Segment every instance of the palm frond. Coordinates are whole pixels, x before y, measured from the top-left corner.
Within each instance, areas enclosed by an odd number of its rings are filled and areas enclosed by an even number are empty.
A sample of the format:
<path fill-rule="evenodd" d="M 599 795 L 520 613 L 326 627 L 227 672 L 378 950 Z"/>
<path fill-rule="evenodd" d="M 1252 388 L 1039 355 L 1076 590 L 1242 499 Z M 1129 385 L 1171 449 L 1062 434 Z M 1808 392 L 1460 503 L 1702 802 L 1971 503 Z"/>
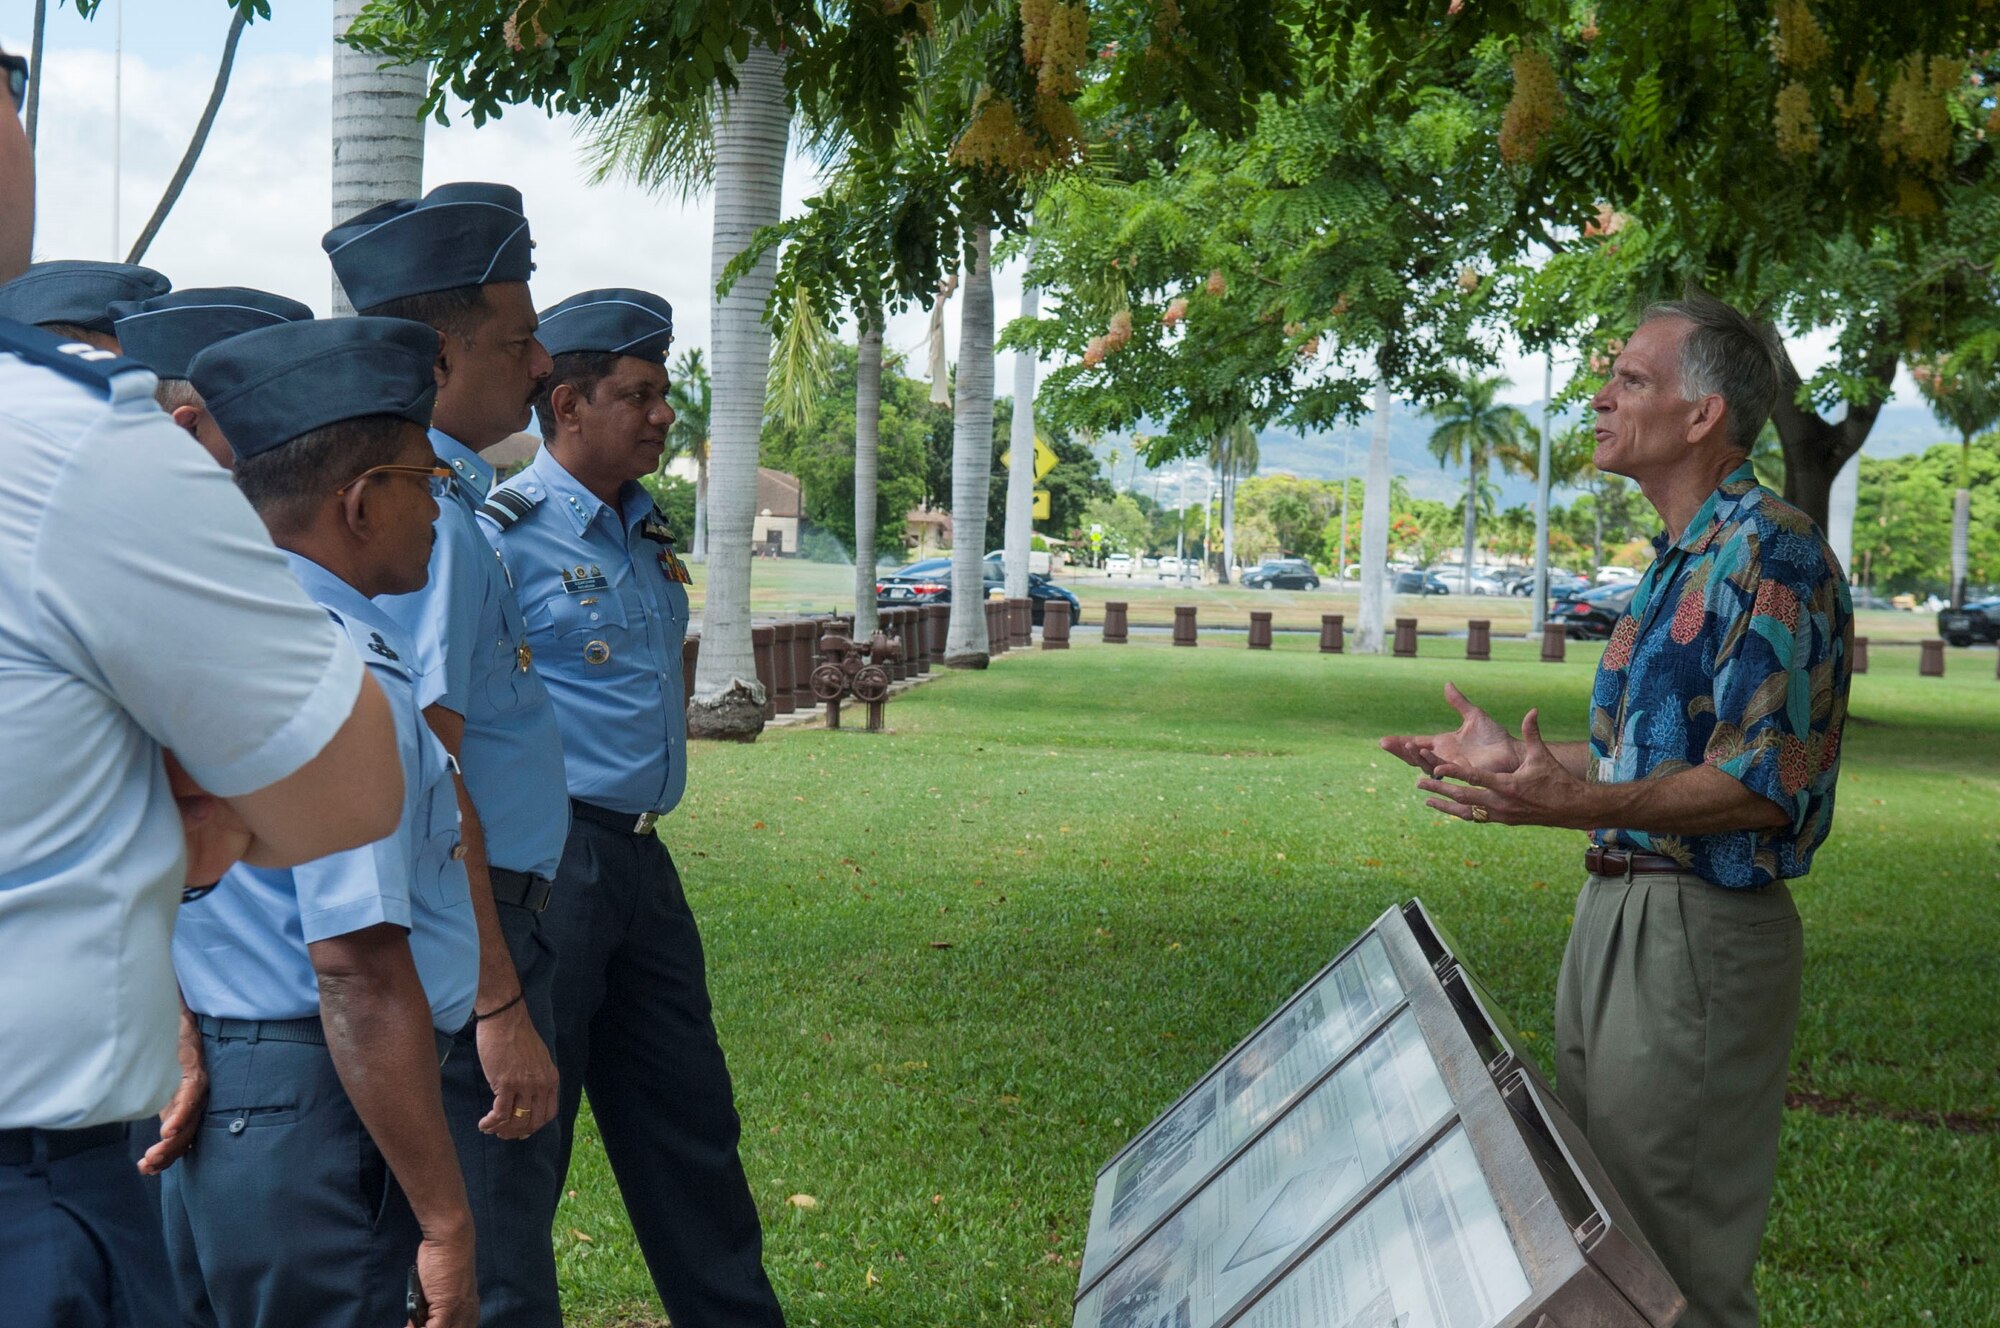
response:
<path fill-rule="evenodd" d="M 832 381 L 835 338 L 815 308 L 810 290 L 804 282 L 796 284 L 783 303 L 788 306 L 773 321 L 777 330 L 767 381 L 766 413 L 796 428 L 803 427 Z"/>
<path fill-rule="evenodd" d="M 614 177 L 622 177 L 652 192 L 667 194 L 684 203 L 693 202 L 712 186 L 715 165 L 713 123 L 716 99 L 711 91 L 671 107 L 654 106 L 638 100 L 624 102 L 606 116 L 577 123 L 576 134 L 584 142 L 583 155 L 592 183 L 601 183 Z"/>

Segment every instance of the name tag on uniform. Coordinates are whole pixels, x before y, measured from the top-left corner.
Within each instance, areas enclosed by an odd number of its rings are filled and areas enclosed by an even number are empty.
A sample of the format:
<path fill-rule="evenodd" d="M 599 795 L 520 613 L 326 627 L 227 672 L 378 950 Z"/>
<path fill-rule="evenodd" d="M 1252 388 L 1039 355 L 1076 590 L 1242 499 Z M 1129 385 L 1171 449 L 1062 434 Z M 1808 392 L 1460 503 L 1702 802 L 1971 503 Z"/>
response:
<path fill-rule="evenodd" d="M 609 584 L 599 566 L 593 565 L 588 568 L 582 566 L 560 569 L 564 592 L 573 595 L 605 590 Z"/>

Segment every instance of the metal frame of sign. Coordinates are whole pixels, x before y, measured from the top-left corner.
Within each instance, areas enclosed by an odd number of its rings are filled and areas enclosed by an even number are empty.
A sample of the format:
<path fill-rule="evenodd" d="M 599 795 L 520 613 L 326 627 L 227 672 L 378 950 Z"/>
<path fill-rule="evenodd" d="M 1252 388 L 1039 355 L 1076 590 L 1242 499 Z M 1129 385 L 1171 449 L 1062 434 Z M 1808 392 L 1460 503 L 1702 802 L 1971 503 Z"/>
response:
<path fill-rule="evenodd" d="M 1208 1085 L 1372 934 L 1383 944 L 1403 995 L 1374 1013 L 1339 1054 L 1279 1101 L 1274 1110 L 1077 1288 L 1078 1304 L 1326 1081 L 1352 1061 L 1404 1011 L 1411 1012 L 1454 1108 L 1408 1141 L 1396 1156 L 1207 1328 L 1230 1328 L 1456 1127 L 1467 1137 L 1530 1286 L 1528 1297 L 1495 1323 L 1499 1328 L 1670 1328 L 1686 1305 L 1613 1190 L 1579 1130 L 1565 1115 L 1535 1064 L 1517 1051 L 1514 1031 L 1458 956 L 1456 946 L 1417 899 L 1384 915 L 1301 987 L 1111 1159 L 1098 1174 L 1100 1180 L 1166 1119 Z"/>

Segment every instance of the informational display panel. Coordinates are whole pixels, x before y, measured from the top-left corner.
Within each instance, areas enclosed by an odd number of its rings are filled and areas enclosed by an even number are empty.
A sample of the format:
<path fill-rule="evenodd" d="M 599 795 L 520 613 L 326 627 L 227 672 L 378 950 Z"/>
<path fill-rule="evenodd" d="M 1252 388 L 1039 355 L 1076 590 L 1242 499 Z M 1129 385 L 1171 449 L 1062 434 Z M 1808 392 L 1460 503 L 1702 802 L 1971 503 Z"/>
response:
<path fill-rule="evenodd" d="M 1619 1205 L 1583 1141 L 1511 1046 L 1511 1033 L 1419 903 L 1384 916 L 1115 1157 L 1098 1178 L 1073 1328 L 1516 1328 L 1548 1314 L 1555 1323 L 1668 1328 L 1684 1304 Z"/>
<path fill-rule="evenodd" d="M 1315 1078 L 1349 1051 L 1402 994 L 1382 941 L 1371 932 L 1301 991 L 1117 1158 L 1099 1179 L 1082 1275 L 1087 1282 L 1126 1250 L 1261 1125 L 1285 1108 Z"/>

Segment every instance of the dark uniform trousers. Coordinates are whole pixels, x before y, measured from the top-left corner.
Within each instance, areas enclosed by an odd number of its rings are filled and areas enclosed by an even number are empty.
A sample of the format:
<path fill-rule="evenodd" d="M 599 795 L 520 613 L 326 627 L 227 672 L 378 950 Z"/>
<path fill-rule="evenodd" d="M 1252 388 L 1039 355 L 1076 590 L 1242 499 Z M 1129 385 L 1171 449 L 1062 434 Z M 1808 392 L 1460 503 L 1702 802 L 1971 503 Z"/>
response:
<path fill-rule="evenodd" d="M 10 1328 L 150 1328 L 177 1322 L 156 1207 L 148 1203 L 130 1159 L 123 1124 L 72 1131 L 0 1130 L 0 1323 Z"/>
<path fill-rule="evenodd" d="M 403 1323 L 408 1274 L 421 1236 L 408 1202 L 350 1103 L 325 1045 L 204 1033 L 203 1050 L 210 1077 L 210 1100 L 193 1149 L 166 1173 L 163 1187 L 167 1242 L 184 1324 L 219 1328 L 382 1328 Z"/>
<path fill-rule="evenodd" d="M 588 1091 L 596 1123 L 654 1284 L 675 1328 L 783 1325 L 783 1316 L 762 1264 L 760 1223 L 738 1154 L 739 1125 L 727 1068 L 712 1019 L 700 938 L 675 867 L 659 839 L 595 823 L 575 816 L 544 923 L 561 958 L 556 977 L 557 1057 L 561 1079 L 562 1171 L 566 1173 L 581 1095 Z"/>
<path fill-rule="evenodd" d="M 482 1328 L 559 1328 L 562 1322 L 551 1234 L 554 1198 L 563 1181 L 562 1127 L 554 1121 L 525 1140 L 509 1141 L 479 1131 L 478 1123 L 491 1109 L 494 1093 L 480 1065 L 474 1024 L 460 1032 L 441 1072 L 444 1107 L 462 1169 L 475 1229 Z M 533 1024 L 554 1057 L 557 1049 L 553 999 L 556 958 L 538 912 L 512 904 L 498 903 L 498 917 Z"/>

